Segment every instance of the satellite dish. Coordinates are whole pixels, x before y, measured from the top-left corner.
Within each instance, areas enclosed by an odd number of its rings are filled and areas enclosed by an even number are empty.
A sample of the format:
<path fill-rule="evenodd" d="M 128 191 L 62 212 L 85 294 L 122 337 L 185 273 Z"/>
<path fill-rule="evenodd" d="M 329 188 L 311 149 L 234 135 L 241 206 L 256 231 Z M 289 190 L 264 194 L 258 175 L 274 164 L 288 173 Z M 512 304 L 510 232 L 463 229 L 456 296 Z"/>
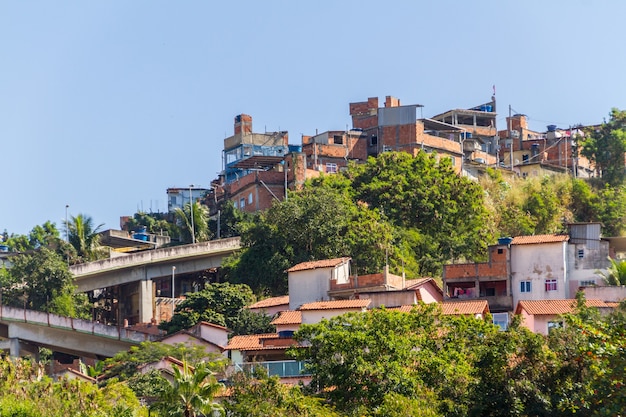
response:
<path fill-rule="evenodd" d="M 519 164 L 519 159 L 515 159 L 515 164 Z"/>

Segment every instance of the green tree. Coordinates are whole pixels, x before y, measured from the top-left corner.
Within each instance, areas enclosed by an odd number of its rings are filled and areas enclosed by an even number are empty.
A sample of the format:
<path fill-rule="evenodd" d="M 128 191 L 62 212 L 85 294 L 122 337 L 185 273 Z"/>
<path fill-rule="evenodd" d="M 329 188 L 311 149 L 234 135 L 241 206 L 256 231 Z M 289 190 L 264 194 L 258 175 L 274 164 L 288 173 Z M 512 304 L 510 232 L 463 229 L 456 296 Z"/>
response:
<path fill-rule="evenodd" d="M 193 368 L 191 368 L 184 359 L 182 370 L 177 367 L 173 367 L 174 376 L 173 380 L 161 395 L 157 402 L 151 407 L 157 410 L 161 416 L 175 416 L 194 417 L 199 416 L 212 415 L 213 411 L 217 411 L 223 416 L 223 410 L 221 406 L 212 400 L 222 386 L 217 381 L 209 367 L 202 363 Z"/>
<path fill-rule="evenodd" d="M 626 112 L 613 107 L 610 113 L 609 121 L 603 123 L 598 127 L 591 127 L 585 130 L 585 137 L 579 140 L 582 147 L 581 151 L 582 155 L 588 158 L 594 165 L 597 173 L 604 183 L 614 186 L 622 184 L 624 180 L 625 170 L 624 158 L 626 151 Z"/>
<path fill-rule="evenodd" d="M 202 321 L 228 327 L 235 323 L 239 314 L 245 306 L 254 302 L 255 298 L 251 288 L 244 284 L 214 283 L 205 285 L 205 288 L 197 292 L 187 294 L 186 299 L 177 307 L 173 316 L 170 321 L 165 321 L 159 324 L 159 328 L 170 333 L 189 328 Z"/>
<path fill-rule="evenodd" d="M 386 152 L 376 158 L 369 158 L 365 164 L 351 166 L 347 174 L 352 179 L 356 199 L 382 211 L 386 217 L 395 225 L 402 228 L 413 228 L 436 243 L 437 251 L 429 255 L 441 263 L 448 260 L 462 258 L 476 259 L 484 256 L 487 244 L 491 239 L 487 225 L 488 214 L 484 204 L 483 191 L 478 184 L 456 174 L 449 159 L 443 158 L 439 160 L 436 155 L 419 152 L 415 157 L 403 152 Z M 440 271 L 428 271 L 434 273 Z"/>
<path fill-rule="evenodd" d="M 217 237 L 218 219 L 219 217 L 219 227 L 220 231 L 219 236 L 221 238 L 226 238 L 240 236 L 240 224 L 251 221 L 253 217 L 253 215 L 244 211 L 236 209 L 232 201 L 226 199 L 219 207 L 219 214 L 216 214 L 209 219 L 209 225 L 210 233 L 213 237 Z"/>
<path fill-rule="evenodd" d="M 261 417 L 339 417 L 338 413 L 329 406 L 324 404 L 321 398 L 305 395 L 301 387 L 282 384 L 277 376 L 270 377 L 261 369 L 257 369 L 253 376 L 241 371 L 232 376 L 232 393 L 225 405 L 228 417 L 246 417 L 250 416 Z"/>
<path fill-rule="evenodd" d="M 5 304 L 67 316 L 85 318 L 89 317 L 89 308 L 85 294 L 75 294 L 74 279 L 68 268 L 67 262 L 57 253 L 44 247 L 30 254 L 23 254 L 12 258 L 12 267 L 5 272 L 5 286 L 3 300 Z"/>
<path fill-rule="evenodd" d="M 287 293 L 287 277 L 286 270 L 297 263 L 314 260 L 350 256 L 359 273 L 369 273 L 380 272 L 385 263 L 385 251 L 392 246 L 393 229 L 377 211 L 371 210 L 363 204 L 354 203 L 349 195 L 342 190 L 328 186 L 319 186 L 309 183 L 301 191 L 290 193 L 288 200 L 275 204 L 265 212 L 257 214 L 253 219 L 240 225 L 243 250 L 223 263 L 226 277 L 229 281 L 245 283 L 251 286 L 257 294 L 281 295 Z"/>
<path fill-rule="evenodd" d="M 100 245 L 99 240 L 99 232 L 103 224 L 95 226 L 92 217 L 83 214 L 79 214 L 75 216 L 71 216 L 66 225 L 68 233 L 68 238 L 69 242 L 75 249 L 80 261 L 85 262 L 92 261 L 106 257 L 106 253 Z"/>
<path fill-rule="evenodd" d="M 188 203 L 182 208 L 176 208 L 174 213 L 176 218 L 181 226 L 179 230 L 183 241 L 187 243 L 192 243 L 194 240 L 192 234 L 195 238 L 195 242 L 200 242 L 209 240 L 211 237 L 208 221 L 208 213 L 206 208 L 194 200 L 193 204 Z"/>
<path fill-rule="evenodd" d="M 213 354 L 207 354 L 205 350 L 199 346 L 190 347 L 182 344 L 172 345 L 156 342 L 142 342 L 140 345 L 131 347 L 128 351 L 120 352 L 113 357 L 105 360 L 102 374 L 104 379 L 117 378 L 122 381 L 130 380 L 137 375 L 138 367 L 145 364 L 158 361 L 165 357 L 172 357 L 180 360 L 184 359 L 191 364 L 194 365 L 202 361 L 206 361 L 214 367 L 213 370 L 218 371 L 224 366 L 223 358 Z"/>
<path fill-rule="evenodd" d="M 496 327 L 475 318 L 458 318 L 442 316 L 438 304 L 425 305 L 420 303 L 409 313 L 379 309 L 364 313 L 351 313 L 329 319 L 313 325 L 302 325 L 294 337 L 306 347 L 292 349 L 292 354 L 298 359 L 306 361 L 307 370 L 312 373 L 311 386 L 340 410 L 349 413 L 359 412 L 365 409 L 374 410 L 383 405 L 391 393 L 410 399 L 419 400 L 430 392 L 438 398 L 437 411 L 447 415 L 464 416 L 473 400 L 470 391 L 476 380 L 472 374 L 472 366 L 477 355 L 471 350 L 476 346 L 480 346 L 485 338 L 497 332 Z"/>
<path fill-rule="evenodd" d="M 148 232 L 153 234 L 171 236 L 178 236 L 179 232 L 177 227 L 173 222 L 169 221 L 171 217 L 169 213 L 151 213 L 139 212 L 134 214 L 134 216 L 128 220 L 125 226 L 128 230 L 135 230 L 142 226 L 145 226 Z"/>
<path fill-rule="evenodd" d="M 610 265 L 607 271 L 598 271 L 597 274 L 601 276 L 607 285 L 614 286 L 622 286 L 626 285 L 626 260 L 609 259 Z"/>

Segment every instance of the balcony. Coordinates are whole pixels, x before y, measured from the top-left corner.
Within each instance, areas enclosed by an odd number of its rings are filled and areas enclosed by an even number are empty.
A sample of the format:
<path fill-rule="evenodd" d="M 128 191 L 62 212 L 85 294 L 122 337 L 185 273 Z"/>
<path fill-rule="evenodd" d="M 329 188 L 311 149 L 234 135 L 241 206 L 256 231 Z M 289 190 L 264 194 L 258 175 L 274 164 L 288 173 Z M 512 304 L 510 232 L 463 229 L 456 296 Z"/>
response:
<path fill-rule="evenodd" d="M 238 371 L 243 371 L 251 373 L 255 369 L 260 367 L 265 369 L 270 377 L 275 375 L 281 378 L 288 377 L 296 377 L 310 374 L 304 373 L 304 361 L 299 361 L 289 360 L 287 361 L 278 361 L 256 362 L 248 362 L 235 364 L 235 369 Z"/>

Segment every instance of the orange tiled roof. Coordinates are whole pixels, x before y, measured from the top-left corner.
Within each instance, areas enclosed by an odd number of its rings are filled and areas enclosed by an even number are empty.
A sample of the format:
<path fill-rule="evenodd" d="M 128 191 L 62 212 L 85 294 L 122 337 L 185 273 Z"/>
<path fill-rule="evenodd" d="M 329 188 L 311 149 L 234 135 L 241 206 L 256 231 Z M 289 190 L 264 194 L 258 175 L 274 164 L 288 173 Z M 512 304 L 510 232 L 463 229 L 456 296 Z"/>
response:
<path fill-rule="evenodd" d="M 404 312 L 405 313 L 410 313 L 414 307 L 416 305 L 403 305 L 399 307 L 396 307 L 388 308 L 388 310 Z"/>
<path fill-rule="evenodd" d="M 554 243 L 563 242 L 569 240 L 569 236 L 565 235 L 546 234 L 544 235 L 520 236 L 514 237 L 511 243 L 513 245 L 533 244 Z"/>
<path fill-rule="evenodd" d="M 272 297 L 261 300 L 246 307 L 249 309 L 259 309 L 273 307 L 288 304 L 289 302 L 289 295 L 284 296 Z"/>
<path fill-rule="evenodd" d="M 485 311 L 489 311 L 488 306 L 488 302 L 485 300 L 470 300 L 468 301 L 447 301 L 442 303 L 442 313 L 445 315 L 470 315 L 481 314 L 485 312 Z"/>
<path fill-rule="evenodd" d="M 300 311 L 311 310 L 325 310 L 336 309 L 359 308 L 364 308 L 368 306 L 372 301 L 368 299 L 354 299 L 352 300 L 341 300 L 323 301 L 308 303 L 303 304 L 299 309 Z"/>
<path fill-rule="evenodd" d="M 554 300 L 525 300 L 519 301 L 516 310 L 516 314 L 520 313 L 523 308 L 528 314 L 535 315 L 556 315 L 570 313 L 574 311 L 577 301 L 574 299 L 556 299 Z M 586 307 L 592 307 L 605 308 L 610 307 L 608 304 L 601 300 L 593 299 L 586 299 Z"/>
<path fill-rule="evenodd" d="M 350 260 L 350 257 L 343 257 L 339 258 L 329 259 L 324 260 L 303 262 L 289 268 L 286 272 L 292 272 L 312 269 L 321 268 L 330 268 L 335 267 L 344 263 Z"/>
<path fill-rule="evenodd" d="M 262 341 L 268 339 L 278 339 L 279 335 L 276 333 L 269 334 L 245 335 L 231 337 L 229 342 L 225 349 L 226 350 L 240 350 L 249 351 L 256 350 L 279 349 L 285 349 L 285 346 L 278 347 L 268 346 L 264 346 Z"/>
<path fill-rule="evenodd" d="M 294 311 L 290 310 L 288 311 L 284 311 L 280 312 L 278 317 L 274 319 L 271 323 L 273 325 L 281 325 L 298 324 L 302 324 L 302 316 L 300 311 Z"/>

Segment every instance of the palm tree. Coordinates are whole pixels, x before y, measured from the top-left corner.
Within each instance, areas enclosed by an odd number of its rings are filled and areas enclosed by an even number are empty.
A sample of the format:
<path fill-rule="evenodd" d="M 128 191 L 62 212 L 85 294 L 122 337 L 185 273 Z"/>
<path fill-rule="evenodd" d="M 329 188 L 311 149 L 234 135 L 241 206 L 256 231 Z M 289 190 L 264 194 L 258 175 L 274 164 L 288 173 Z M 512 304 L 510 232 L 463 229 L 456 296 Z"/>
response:
<path fill-rule="evenodd" d="M 101 248 L 99 242 L 99 232 L 103 224 L 93 227 L 93 219 L 89 216 L 82 214 L 76 216 L 72 216 L 65 226 L 68 233 L 68 238 L 69 242 L 76 250 L 78 257 L 85 261 L 89 261 L 97 259 L 101 257 Z"/>
<path fill-rule="evenodd" d="M 192 238 L 192 229 L 195 236 L 195 242 L 200 242 L 209 240 L 210 236 L 210 232 L 208 224 L 208 214 L 206 208 L 194 201 L 193 204 L 188 203 L 184 205 L 184 209 L 178 208 L 175 209 L 175 215 L 182 226 L 183 233 L 185 234 L 184 239 L 190 243 L 194 241 Z"/>
<path fill-rule="evenodd" d="M 602 271 L 597 271 L 597 274 L 601 276 L 604 280 L 607 285 L 612 286 L 621 286 L 626 285 L 626 260 L 621 260 L 609 259 L 611 264 L 606 272 Z"/>
<path fill-rule="evenodd" d="M 152 407 L 159 411 L 159 415 L 168 416 L 176 416 L 193 417 L 211 415 L 216 412 L 223 416 L 223 410 L 221 406 L 213 401 L 214 396 L 221 387 L 221 383 L 218 383 L 208 365 L 203 362 L 193 370 L 184 359 L 182 369 L 173 366 L 174 378 L 166 390 Z"/>

